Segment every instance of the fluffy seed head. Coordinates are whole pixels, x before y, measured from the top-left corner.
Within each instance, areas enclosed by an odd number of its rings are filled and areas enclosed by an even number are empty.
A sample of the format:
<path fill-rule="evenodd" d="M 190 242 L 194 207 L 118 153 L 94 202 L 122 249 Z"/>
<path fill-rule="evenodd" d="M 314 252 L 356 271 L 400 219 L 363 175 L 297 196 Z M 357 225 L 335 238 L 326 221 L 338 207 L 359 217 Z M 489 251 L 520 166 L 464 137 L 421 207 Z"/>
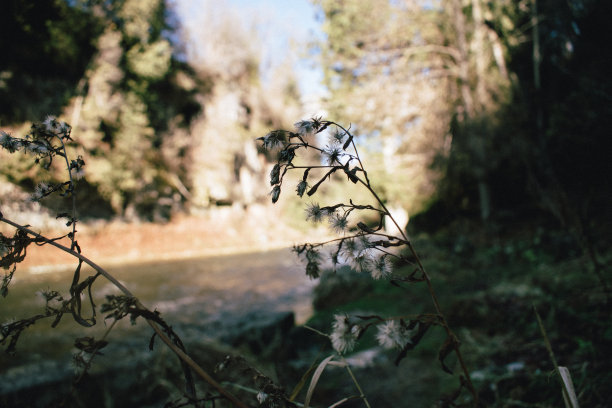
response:
<path fill-rule="evenodd" d="M 402 348 L 411 341 L 411 330 L 408 330 L 406 325 L 395 320 L 391 320 L 377 326 L 378 330 L 376 337 L 379 344 L 385 348 Z"/>
<path fill-rule="evenodd" d="M 333 330 L 331 336 L 332 346 L 338 353 L 342 354 L 350 351 L 354 348 L 357 338 L 359 330 L 357 326 L 350 324 L 348 316 L 344 315 L 335 315 L 334 317 Z"/>

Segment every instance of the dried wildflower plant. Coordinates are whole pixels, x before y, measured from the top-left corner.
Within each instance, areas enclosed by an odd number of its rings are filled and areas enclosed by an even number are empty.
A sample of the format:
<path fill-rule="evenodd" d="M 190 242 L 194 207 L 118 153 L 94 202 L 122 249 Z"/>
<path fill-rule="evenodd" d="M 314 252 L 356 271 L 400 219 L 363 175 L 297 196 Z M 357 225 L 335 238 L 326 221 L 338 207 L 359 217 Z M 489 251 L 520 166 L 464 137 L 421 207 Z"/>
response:
<path fill-rule="evenodd" d="M 216 392 L 214 399 L 226 399 L 234 406 L 244 408 L 248 406 L 223 387 L 188 355 L 180 338 L 161 317 L 159 312 L 149 310 L 122 284 L 104 269 L 83 255 L 77 240 L 77 205 L 75 195 L 76 181 L 82 177 L 85 162 L 81 156 L 71 160 L 68 156 L 67 145 L 73 143 L 70 126 L 50 115 L 43 122 L 32 125 L 30 132 L 23 138 L 17 138 L 0 129 L 0 148 L 12 154 L 21 153 L 31 157 L 46 170 L 50 170 L 56 158 L 60 159 L 68 176 L 66 181 L 40 183 L 35 188 L 29 200 L 40 201 L 51 195 L 56 194 L 69 200 L 68 211 L 58 214 L 56 218 L 64 220 L 69 230 L 65 235 L 51 238 L 39 234 L 26 225 L 21 225 L 4 216 L 0 210 L 0 221 L 16 229 L 12 237 L 0 233 L 0 266 L 4 272 L 0 288 L 1 297 L 9 296 L 9 289 L 18 264 L 26 258 L 28 246 L 33 243 L 37 245 L 50 245 L 73 256 L 77 263 L 68 292 L 63 294 L 58 291 L 48 290 L 40 293 L 46 303 L 42 313 L 26 318 L 0 323 L 0 343 L 10 355 L 16 353 L 19 339 L 26 329 L 40 320 L 51 320 L 51 328 L 57 327 L 65 316 L 70 316 L 77 323 L 86 328 L 97 325 L 97 312 L 104 314 L 104 321 L 112 320 L 101 339 L 85 336 L 75 339 L 74 345 L 79 351 L 74 355 L 73 364 L 77 375 L 75 387 L 91 366 L 94 359 L 108 343 L 107 337 L 119 320 L 128 317 L 133 324 L 137 318 L 144 318 L 154 331 L 149 343 L 149 349 L 153 349 L 155 338 L 160 339 L 176 354 L 182 367 L 185 387 L 182 393 L 185 397 L 167 406 L 198 406 L 212 397 L 197 399 L 194 373 Z M 107 296 L 106 302 L 99 307 L 94 303 L 93 284 L 100 278 L 105 278 L 123 293 L 119 296 Z M 92 275 L 86 277 L 82 276 L 84 263 L 94 270 Z M 59 240 L 68 238 L 70 245 L 62 245 Z"/>
<path fill-rule="evenodd" d="M 285 176 L 290 172 L 301 172 L 301 178 L 295 189 L 299 197 L 315 195 L 323 183 L 332 180 L 332 175 L 345 175 L 347 181 L 359 187 L 366 189 L 375 204 L 358 203 L 351 201 L 322 206 L 315 201 L 306 206 L 306 219 L 315 223 L 328 222 L 331 229 L 338 237 L 325 242 L 296 245 L 293 250 L 306 262 L 306 274 L 312 279 L 318 278 L 322 272 L 322 263 L 327 260 L 322 256 L 324 248 L 330 248 L 330 258 L 334 273 L 338 265 L 347 264 L 358 273 L 368 274 L 374 280 L 387 280 L 392 284 L 402 287 L 410 283 L 424 283 L 430 295 L 435 312 L 431 314 L 409 315 L 401 317 L 361 316 L 336 315 L 332 327 L 332 332 L 328 336 L 335 351 L 341 355 L 351 351 L 365 332 L 371 328 L 376 328 L 376 338 L 381 347 L 398 350 L 396 365 L 406 356 L 408 351 L 414 349 L 431 326 L 441 326 L 445 331 L 447 336 L 439 351 L 439 360 L 443 371 L 453 374 L 445 359 L 454 353 L 461 368 L 459 379 L 459 388 L 454 395 L 455 401 L 461 394 L 461 390 L 465 388 L 471 395 L 474 406 L 478 405 L 478 398 L 459 348 L 459 340 L 449 326 L 441 309 L 430 278 L 403 227 L 399 225 L 372 185 L 357 148 L 354 135 L 339 123 L 318 118 L 296 122 L 294 131 L 274 130 L 259 139 L 265 149 L 277 151 L 277 161 L 270 175 L 272 203 L 276 203 L 289 178 Z M 414 265 L 413 271 L 408 274 L 395 273 L 393 269 L 394 261 Z M 303 164 L 307 159 L 306 151 L 319 153 L 313 164 Z M 389 233 L 389 225 L 384 228 L 385 220 L 389 220 L 396 231 L 395 235 Z M 319 142 L 327 133 L 327 145 L 320 147 Z M 372 214 L 379 222 L 366 224 L 363 220 L 372 219 Z M 367 400 L 363 397 L 365 405 L 369 406 Z"/>

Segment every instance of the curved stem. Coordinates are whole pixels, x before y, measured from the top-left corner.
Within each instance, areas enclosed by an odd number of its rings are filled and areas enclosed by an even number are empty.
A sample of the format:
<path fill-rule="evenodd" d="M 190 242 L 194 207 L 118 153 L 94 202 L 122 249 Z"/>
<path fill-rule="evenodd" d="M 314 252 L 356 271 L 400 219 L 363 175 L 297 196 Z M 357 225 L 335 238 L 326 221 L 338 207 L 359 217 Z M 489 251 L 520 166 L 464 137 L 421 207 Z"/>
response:
<path fill-rule="evenodd" d="M 356 387 L 360 393 L 359 398 L 362 399 L 367 408 L 371 408 L 371 407 L 364 392 L 352 371 L 349 364 L 343 356 L 341 356 L 342 361 L 345 363 L 345 366 Z"/>
<path fill-rule="evenodd" d="M 63 140 L 60 136 L 56 135 L 55 136 L 60 142 L 62 146 L 63 153 L 63 157 L 65 161 L 69 179 L 70 192 L 72 200 L 72 218 L 71 222 L 72 228 L 71 241 L 71 245 L 70 249 L 74 250 L 76 246 L 76 222 L 77 218 L 76 201 L 76 197 L 74 193 L 74 183 L 70 166 L 68 159 L 68 155 L 65 144 Z"/>
<path fill-rule="evenodd" d="M 472 382 L 470 375 L 459 348 L 459 342 L 454 333 L 450 328 L 442 311 L 439 301 L 432 284 L 431 279 L 424 267 L 418 255 L 411 242 L 404 231 L 399 225 L 382 200 L 370 185 L 367 175 L 364 170 L 366 181 L 359 180 L 378 202 L 384 211 L 389 217 L 398 230 L 409 249 L 416 262 L 419 269 L 423 275 L 426 283 L 436 312 L 439 316 L 443 326 L 448 336 L 453 340 L 454 350 L 466 379 L 468 387 L 475 400 L 473 405 L 478 406 L 478 395 Z"/>
<path fill-rule="evenodd" d="M 123 294 L 136 300 L 136 306 L 144 310 L 148 310 L 126 287 L 113 276 L 104 269 L 83 255 L 67 247 L 49 239 L 43 236 L 0 215 L 0 221 L 1 221 L 44 241 L 48 244 L 53 246 L 73 256 L 91 267 L 117 287 Z M 147 322 L 166 345 L 184 362 L 198 374 L 201 378 L 212 386 L 221 394 L 233 403 L 237 408 L 249 408 L 247 406 L 226 390 L 203 369 L 189 356 L 175 344 L 172 341 L 154 321 L 146 319 Z"/>

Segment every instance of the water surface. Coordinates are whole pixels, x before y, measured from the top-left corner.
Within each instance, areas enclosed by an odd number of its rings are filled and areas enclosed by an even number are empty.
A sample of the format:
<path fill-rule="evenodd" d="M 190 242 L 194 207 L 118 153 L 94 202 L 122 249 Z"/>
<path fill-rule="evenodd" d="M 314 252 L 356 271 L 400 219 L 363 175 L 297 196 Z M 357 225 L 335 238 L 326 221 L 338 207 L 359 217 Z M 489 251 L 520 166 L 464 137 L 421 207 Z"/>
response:
<path fill-rule="evenodd" d="M 314 283 L 306 277 L 303 266 L 289 249 L 252 253 L 171 261 L 151 262 L 121 266 L 108 266 L 108 271 L 118 279 L 151 310 L 158 310 L 166 321 L 183 337 L 188 337 L 187 341 L 198 341 L 192 337 L 197 335 L 202 341 L 219 339 L 227 328 L 249 313 L 294 311 L 298 322 L 303 321 L 308 317 L 311 307 L 311 293 Z M 26 330 L 20 339 L 17 357 L 0 356 L 0 376 L 7 368 L 30 364 L 40 364 L 55 359 L 64 360 L 70 351 L 75 337 L 90 336 L 99 338 L 106 329 L 106 323 L 102 316 L 98 316 L 98 323 L 94 329 L 83 328 L 70 321 L 71 316 L 65 316 L 58 328 L 50 329 L 51 320 L 42 320 Z M 0 299 L 0 322 L 16 319 L 43 312 L 44 301 L 38 292 L 49 288 L 67 294 L 74 270 L 51 271 L 44 273 L 31 273 L 17 269 L 8 298 Z M 138 337 L 144 330 L 151 333 L 144 323 L 133 327 L 127 322 L 121 322 L 108 339 L 124 341 L 126 337 Z M 106 295 L 121 293 L 101 276 L 93 286 L 95 302 L 98 306 L 103 303 Z M 145 348 L 148 341 L 147 333 L 144 340 L 138 340 L 141 348 Z M 92 271 L 84 270 L 81 277 L 87 276 Z"/>

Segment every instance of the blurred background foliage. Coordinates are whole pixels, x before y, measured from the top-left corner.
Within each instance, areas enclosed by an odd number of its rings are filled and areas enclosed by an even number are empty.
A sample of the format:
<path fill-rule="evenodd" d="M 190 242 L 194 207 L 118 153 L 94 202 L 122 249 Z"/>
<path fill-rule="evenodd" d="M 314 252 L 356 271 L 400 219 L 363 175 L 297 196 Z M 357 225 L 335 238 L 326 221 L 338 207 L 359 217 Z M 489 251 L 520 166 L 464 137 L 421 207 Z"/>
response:
<path fill-rule="evenodd" d="M 53 114 L 71 124 L 78 147 L 73 153 L 83 155 L 86 161 L 86 175 L 79 188 L 81 195 L 81 216 L 85 218 L 109 218 L 167 220 L 173 213 L 204 210 L 212 206 L 236 203 L 247 205 L 265 199 L 268 192 L 264 182 L 266 170 L 252 139 L 272 126 L 290 125 L 289 115 L 296 117 L 297 98 L 291 94 L 291 78 L 285 74 L 286 87 L 279 86 L 276 97 L 288 102 L 282 104 L 268 103 L 258 77 L 259 55 L 254 40 L 257 36 L 250 28 L 238 26 L 229 14 L 216 12 L 218 19 L 201 22 L 201 36 L 207 52 L 205 58 L 197 60 L 184 44 L 187 33 L 180 27 L 177 14 L 166 2 L 145 0 L 89 1 L 44 0 L 40 3 L 8 0 L 5 9 L 7 23 L 2 26 L 0 48 L 5 56 L 0 63 L 0 121 L 2 128 L 23 135 L 32 123 Z M 1 181 L 27 190 L 41 180 L 39 172 L 21 158 L 2 154 Z M 213 11 L 214 5 L 201 3 Z"/>
<path fill-rule="evenodd" d="M 327 95 L 318 105 L 328 117 L 354 126 L 376 183 L 391 206 L 405 208 L 412 216 L 429 209 L 452 216 L 460 214 L 478 217 L 485 221 L 545 209 L 567 225 L 596 215 L 610 220 L 608 150 L 601 147 L 609 145 L 611 82 L 606 70 L 610 61 L 610 29 L 603 17 L 611 10 L 607 1 L 575 0 L 564 2 L 533 0 L 485 2 L 481 0 L 398 1 L 314 0 L 324 37 L 314 45 L 309 57 L 322 68 Z M 268 163 L 251 141 L 274 127 L 288 127 L 306 112 L 291 66 L 275 71 L 271 83 L 261 84 L 262 49 L 255 20 L 249 27 L 238 15 L 207 1 L 198 5 L 208 10 L 197 24 L 183 25 L 172 2 L 136 0 L 47 0 L 35 3 L 9 0 L 5 4 L 6 24 L 2 24 L 0 74 L 0 124 L 18 133 L 50 113 L 71 123 L 87 163 L 83 199 L 83 217 L 166 219 L 176 212 L 192 212 L 218 205 L 237 204 L 245 206 L 266 200 Z M 30 189 L 40 176 L 17 157 L 3 157 L 2 182 Z"/>
<path fill-rule="evenodd" d="M 331 117 L 354 123 L 360 133 L 365 133 L 373 141 L 364 146 L 380 158 L 377 175 L 385 187 L 385 197 L 417 213 L 433 205 L 442 206 L 447 214 L 477 215 L 484 220 L 544 208 L 563 218 L 570 211 L 577 211 L 585 219 L 596 214 L 610 219 L 609 197 L 610 186 L 605 175 L 611 172 L 607 149 L 597 149 L 608 144 L 611 93 L 606 68 L 611 59 L 610 49 L 601 43 L 611 38 L 610 28 L 601 17 L 610 12 L 609 1 L 570 1 L 564 2 L 533 0 L 484 2 L 480 0 L 400 1 L 351 1 L 317 0 L 324 14 L 323 25 L 327 38 L 321 45 L 321 57 L 327 85 L 331 93 L 328 105 Z"/>

